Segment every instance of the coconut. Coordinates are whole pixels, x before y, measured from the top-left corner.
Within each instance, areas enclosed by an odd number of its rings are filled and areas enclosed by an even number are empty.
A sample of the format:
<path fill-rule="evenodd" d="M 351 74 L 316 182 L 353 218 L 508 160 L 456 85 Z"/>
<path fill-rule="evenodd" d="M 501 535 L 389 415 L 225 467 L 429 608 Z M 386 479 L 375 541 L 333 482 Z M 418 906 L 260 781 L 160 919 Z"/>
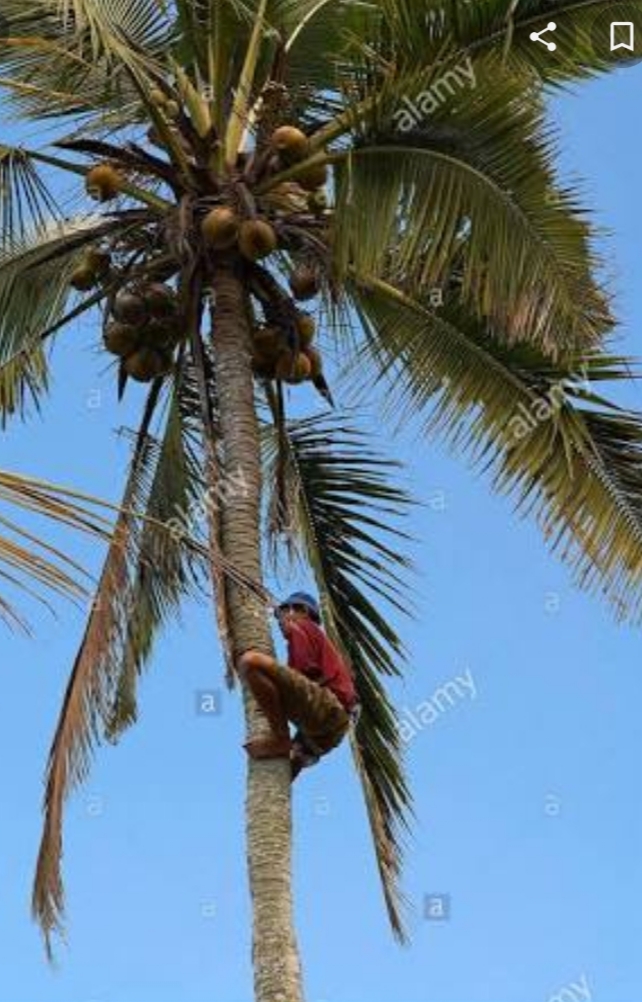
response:
<path fill-rule="evenodd" d="M 244 221 L 241 225 L 239 231 L 239 248 L 244 257 L 251 261 L 256 261 L 270 255 L 276 248 L 278 243 L 276 233 L 269 223 L 260 219 Z"/>
<path fill-rule="evenodd" d="M 220 206 L 211 210 L 202 221 L 202 233 L 208 244 L 215 249 L 220 250 L 229 248 L 236 242 L 239 229 L 239 220 L 234 210 L 226 206 Z"/>
<path fill-rule="evenodd" d="M 135 380 L 141 382 L 149 382 L 154 379 L 167 374 L 171 370 L 172 362 L 171 357 L 167 354 L 144 346 L 124 360 L 124 366 L 126 373 Z"/>
<path fill-rule="evenodd" d="M 86 265 L 91 269 L 96 277 L 101 278 L 108 274 L 111 266 L 111 256 L 109 252 L 96 247 L 92 247 L 87 250 L 84 257 Z"/>
<path fill-rule="evenodd" d="M 169 102 L 163 90 L 159 88 L 152 88 L 149 93 L 149 97 L 151 102 L 158 107 L 163 107 Z"/>
<path fill-rule="evenodd" d="M 115 168 L 109 164 L 99 164 L 88 172 L 85 180 L 87 193 L 93 198 L 102 202 L 112 199 L 119 193 L 122 187 L 123 179 L 122 174 Z"/>
<path fill-rule="evenodd" d="M 76 267 L 72 273 L 69 280 L 72 287 L 78 291 L 86 291 L 94 287 L 96 280 L 94 272 L 87 264 L 83 262 Z"/>
<path fill-rule="evenodd" d="M 310 314 L 304 313 L 297 313 L 296 325 L 299 337 L 299 342 L 302 349 L 308 348 L 312 342 L 314 338 L 316 330 L 316 324 L 314 319 Z"/>
<path fill-rule="evenodd" d="M 145 302 L 150 315 L 155 318 L 163 318 L 174 315 L 177 309 L 176 298 L 174 291 L 170 286 L 160 282 L 155 282 L 145 286 L 143 291 Z"/>
<path fill-rule="evenodd" d="M 137 328 L 115 321 L 109 323 L 106 327 L 104 333 L 103 340 L 105 348 L 111 353 L 120 357 L 125 358 L 137 350 L 140 346 L 141 337 Z"/>
<path fill-rule="evenodd" d="M 294 353 L 288 350 L 278 359 L 275 369 L 275 373 L 277 378 L 292 384 L 298 384 L 303 382 L 310 378 L 312 367 L 310 360 L 305 354 L 300 353 L 295 356 Z"/>
<path fill-rule="evenodd" d="M 307 191 L 313 192 L 317 189 L 323 188 L 327 184 L 328 178 L 328 168 L 326 164 L 317 164 L 312 166 L 302 174 L 297 176 L 297 181 L 300 186 Z"/>
<path fill-rule="evenodd" d="M 309 148 L 309 141 L 305 134 L 296 127 L 286 125 L 276 129 L 271 138 L 271 147 L 278 153 L 280 157 L 291 163 L 301 161 L 307 156 Z"/>
<path fill-rule="evenodd" d="M 289 280 L 289 285 L 295 299 L 302 301 L 311 299 L 318 295 L 320 290 L 320 286 L 317 274 L 312 268 L 302 265 L 295 269 L 291 274 Z"/>
<path fill-rule="evenodd" d="M 315 379 L 322 374 L 323 368 L 323 363 L 321 353 L 316 349 L 312 347 L 306 348 L 304 353 L 310 362 L 311 367 L 310 378 Z"/>
<path fill-rule="evenodd" d="M 123 289 L 116 295 L 112 311 L 115 319 L 123 323 L 135 325 L 140 325 L 144 323 L 147 318 L 148 313 L 145 299 L 138 293 L 127 289 Z"/>
<path fill-rule="evenodd" d="M 260 355 L 254 355 L 252 359 L 252 369 L 254 374 L 257 378 L 268 379 L 275 379 L 275 361 L 267 359 Z"/>
<path fill-rule="evenodd" d="M 181 334 L 174 319 L 170 318 L 153 319 L 146 323 L 141 332 L 142 340 L 145 346 L 151 347 L 161 350 L 172 350 L 181 338 Z"/>
<path fill-rule="evenodd" d="M 264 327 L 256 328 L 253 333 L 253 347 L 255 352 L 267 357 L 275 358 L 279 354 L 286 348 L 284 333 L 277 327 L 264 326 Z"/>

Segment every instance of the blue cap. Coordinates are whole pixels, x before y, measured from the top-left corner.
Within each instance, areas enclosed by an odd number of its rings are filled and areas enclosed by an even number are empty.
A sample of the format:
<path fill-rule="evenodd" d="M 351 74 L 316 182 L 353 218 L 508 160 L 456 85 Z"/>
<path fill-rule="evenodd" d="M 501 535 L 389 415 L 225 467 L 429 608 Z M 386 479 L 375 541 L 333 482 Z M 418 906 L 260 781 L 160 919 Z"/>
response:
<path fill-rule="evenodd" d="M 314 597 L 307 593 L 303 592 L 295 592 L 282 602 L 280 607 L 292 605 L 301 605 L 307 608 L 312 618 L 319 624 L 321 619 L 319 603 Z"/>

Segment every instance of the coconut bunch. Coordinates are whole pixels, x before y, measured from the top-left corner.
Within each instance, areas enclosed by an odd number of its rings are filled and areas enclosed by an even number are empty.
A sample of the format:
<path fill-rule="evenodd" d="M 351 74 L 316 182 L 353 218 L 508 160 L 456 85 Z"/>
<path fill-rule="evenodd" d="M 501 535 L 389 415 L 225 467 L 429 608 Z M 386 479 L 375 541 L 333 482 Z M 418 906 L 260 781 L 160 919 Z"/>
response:
<path fill-rule="evenodd" d="M 219 205 L 209 211 L 202 220 L 201 228 L 203 239 L 210 250 L 216 252 L 225 252 L 236 248 L 243 258 L 252 263 L 265 259 L 277 249 L 278 243 L 277 235 L 271 223 L 265 218 L 242 219 L 233 207 L 226 205 Z"/>
<path fill-rule="evenodd" d="M 149 382 L 154 379 L 168 374 L 172 370 L 174 352 L 182 337 L 180 315 L 174 289 L 157 281 L 121 289 L 114 298 L 104 332 L 103 341 L 107 351 L 121 359 L 124 373 L 140 382 Z"/>
<path fill-rule="evenodd" d="M 306 135 L 297 127 L 290 125 L 283 125 L 276 129 L 271 137 L 270 144 L 273 155 L 269 169 L 271 173 L 279 173 L 302 162 L 310 157 L 311 153 L 309 141 Z M 304 191 L 316 196 L 323 192 L 328 181 L 328 167 L 324 164 L 315 164 L 296 176 L 296 184 Z"/>
<path fill-rule="evenodd" d="M 265 198 L 266 202 L 281 211 L 294 214 L 307 212 L 319 217 L 325 213 L 329 205 L 326 189 L 329 177 L 327 164 L 314 164 L 289 181 L 285 181 L 269 191 Z M 265 171 L 261 173 L 261 180 L 293 167 L 312 156 L 309 141 L 301 130 L 292 125 L 282 125 L 273 132 L 270 139 Z"/>
<path fill-rule="evenodd" d="M 278 379 L 291 384 L 298 384 L 308 381 L 316 381 L 322 374 L 322 355 L 313 345 L 315 334 L 315 321 L 309 314 L 296 313 L 296 332 L 298 344 L 296 350 L 291 347 L 288 334 L 283 327 L 268 324 L 256 327 L 253 331 L 252 358 L 253 368 L 256 377 L 262 379 Z"/>

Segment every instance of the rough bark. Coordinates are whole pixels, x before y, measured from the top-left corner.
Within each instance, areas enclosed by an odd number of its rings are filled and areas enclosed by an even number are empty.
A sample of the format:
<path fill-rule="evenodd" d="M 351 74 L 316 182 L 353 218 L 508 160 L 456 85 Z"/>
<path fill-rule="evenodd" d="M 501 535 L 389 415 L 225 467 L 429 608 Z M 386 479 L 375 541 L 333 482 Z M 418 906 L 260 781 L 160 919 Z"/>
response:
<path fill-rule="evenodd" d="M 242 489 L 227 493 L 221 513 L 222 551 L 244 574 L 261 583 L 262 577 L 260 526 L 261 477 L 259 430 L 254 403 L 248 315 L 244 287 L 232 264 L 218 267 L 212 281 L 214 295 L 213 322 L 220 429 L 223 448 L 223 476 L 229 484 L 242 483 Z M 249 878 L 253 909 L 253 959 L 256 1002 L 303 1002 L 300 964 L 294 928 L 291 877 L 292 824 L 289 764 L 283 760 L 264 762 L 249 761 L 246 810 Z M 247 593 L 230 583 L 227 594 L 232 649 L 236 659 L 251 647 L 270 654 L 273 650 L 267 614 Z M 267 725 L 247 691 L 243 694 L 248 739 L 266 732 Z"/>

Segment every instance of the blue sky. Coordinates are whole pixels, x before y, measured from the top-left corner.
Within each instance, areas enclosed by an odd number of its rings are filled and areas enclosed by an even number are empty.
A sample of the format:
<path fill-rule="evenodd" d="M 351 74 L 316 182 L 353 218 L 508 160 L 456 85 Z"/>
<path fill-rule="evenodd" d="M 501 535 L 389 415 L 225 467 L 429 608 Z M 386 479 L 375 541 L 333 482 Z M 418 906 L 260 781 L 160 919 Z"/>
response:
<path fill-rule="evenodd" d="M 411 948 L 399 949 L 388 934 L 359 794 L 345 748 L 302 778 L 295 789 L 295 879 L 298 925 L 311 1002 L 542 1002 L 575 984 L 597 1002 L 633 1002 L 642 991 L 640 898 L 642 894 L 639 693 L 641 632 L 616 626 L 599 600 L 574 592 L 567 571 L 548 553 L 532 525 L 515 519 L 509 501 L 490 496 L 486 484 L 438 447 L 381 438 L 381 447 L 409 461 L 408 480 L 428 504 L 412 518 L 417 566 L 415 621 L 401 625 L 410 655 L 407 683 L 395 691 L 400 706 L 413 713 L 444 684 L 462 675 L 474 683 L 407 742 L 417 821 L 407 854 L 406 889 L 413 904 Z M 186 607 L 183 623 L 164 639 L 141 691 L 141 720 L 116 749 L 103 748 L 88 783 L 69 804 L 65 858 L 70 936 L 56 973 L 47 968 L 27 906 L 39 834 L 42 773 L 55 719 L 82 627 L 82 611 L 60 606 L 58 619 L 38 620 L 36 641 L 2 635 L 3 726 L 0 731 L 1 838 L 0 843 L 0 933 L 5 961 L 0 966 L 1 1002 L 250 1002 L 249 919 L 243 844 L 244 763 L 239 700 L 224 693 L 220 715 L 205 718 L 195 712 L 198 691 L 222 688 L 221 667 L 209 606 Z M 612 235 L 607 243 L 622 319 L 622 342 L 629 353 L 642 354 L 640 138 L 637 122 L 642 66 L 558 99 L 552 112 L 563 132 L 565 166 L 583 175 L 587 200 Z M 116 498 L 128 448 L 113 432 L 132 419 L 139 391 L 120 409 L 92 327 L 80 325 L 59 342 L 54 392 L 40 420 L 4 435 L 3 464 Z M 423 917 L 426 895 L 449 897 L 450 917 L 440 923 Z M 83 544 L 76 551 L 96 566 L 96 555 Z M 642 409 L 642 394 L 634 387 L 628 396 Z"/>

